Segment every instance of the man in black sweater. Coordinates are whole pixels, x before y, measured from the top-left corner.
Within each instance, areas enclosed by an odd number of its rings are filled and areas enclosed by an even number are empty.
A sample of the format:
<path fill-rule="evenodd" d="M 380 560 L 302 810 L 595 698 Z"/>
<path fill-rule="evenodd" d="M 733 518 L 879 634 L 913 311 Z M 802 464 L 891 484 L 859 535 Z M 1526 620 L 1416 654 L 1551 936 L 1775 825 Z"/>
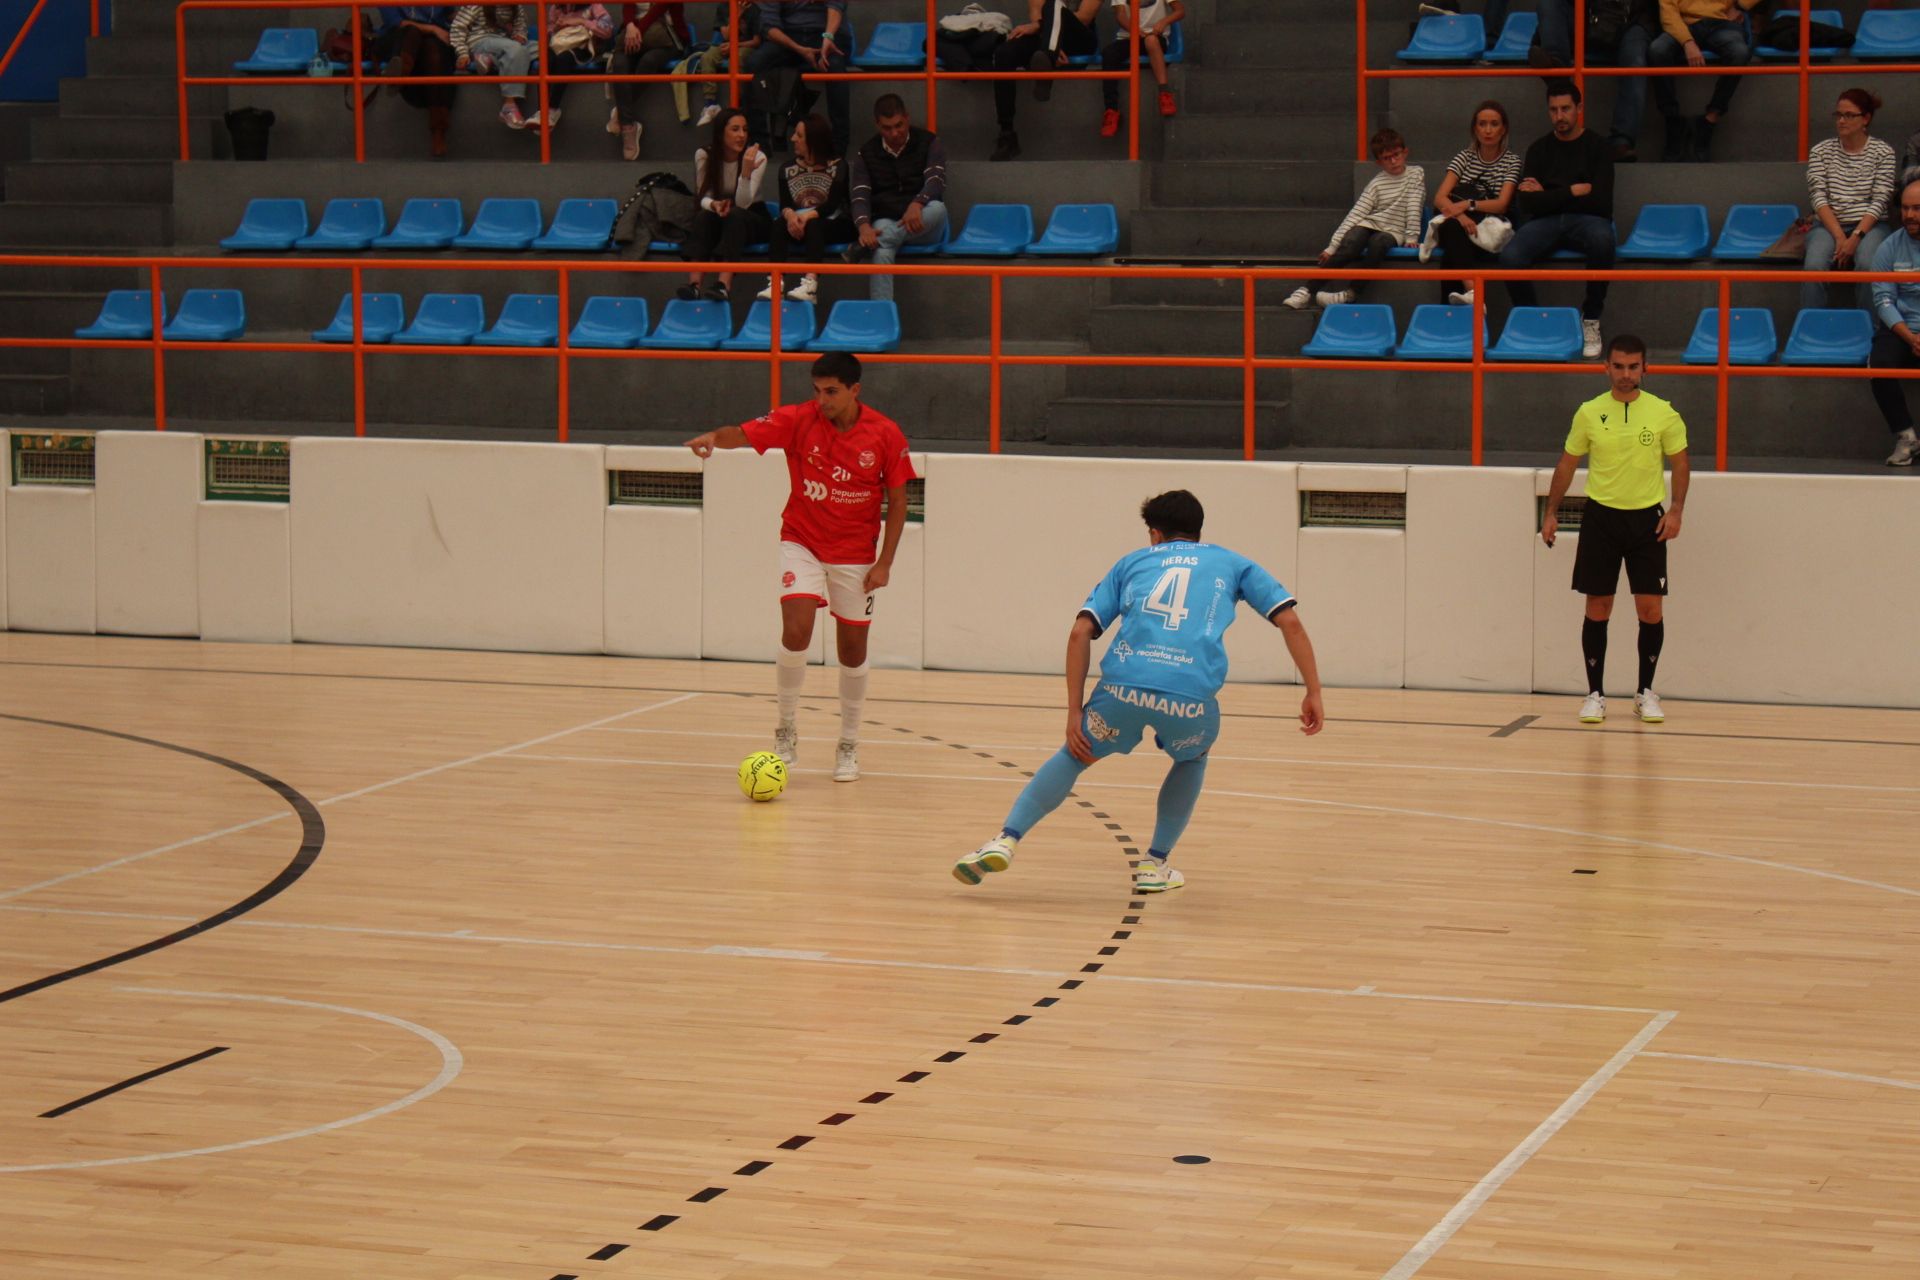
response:
<path fill-rule="evenodd" d="M 892 264 L 905 245 L 933 246 L 943 242 L 947 221 L 945 200 L 946 170 L 945 148 L 937 135 L 913 125 L 900 95 L 888 93 L 874 103 L 878 133 L 855 153 L 850 164 L 852 213 L 859 239 L 843 255 L 850 263 L 869 257 L 877 265 Z M 871 276 L 870 297 L 876 301 L 893 299 L 893 278 L 889 273 Z"/>
<path fill-rule="evenodd" d="M 1566 247 L 1582 255 L 1591 270 L 1608 270 L 1614 265 L 1616 246 L 1613 213 L 1614 166 L 1609 143 L 1583 128 L 1579 120 L 1580 90 L 1571 80 L 1549 80 L 1546 90 L 1552 133 L 1534 142 L 1524 155 L 1523 178 L 1516 192 L 1515 207 L 1524 221 L 1498 257 L 1501 268 L 1526 268 Z M 1597 360 L 1603 348 L 1600 321 L 1608 288 L 1606 281 L 1588 280 L 1583 305 L 1583 356 Z M 1537 307 L 1537 291 L 1533 281 L 1508 281 L 1509 296 L 1515 308 Z"/>

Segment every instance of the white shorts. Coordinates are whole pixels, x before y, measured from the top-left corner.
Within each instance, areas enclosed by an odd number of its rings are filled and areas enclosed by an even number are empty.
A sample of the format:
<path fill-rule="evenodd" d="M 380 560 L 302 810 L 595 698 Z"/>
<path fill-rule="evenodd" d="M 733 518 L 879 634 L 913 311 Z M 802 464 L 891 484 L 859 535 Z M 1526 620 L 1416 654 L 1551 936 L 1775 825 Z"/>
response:
<path fill-rule="evenodd" d="M 821 607 L 828 607 L 837 622 L 854 626 L 871 625 L 875 596 L 864 588 L 865 577 L 872 564 L 822 564 L 807 547 L 788 541 L 781 541 L 781 600 L 812 599 Z"/>

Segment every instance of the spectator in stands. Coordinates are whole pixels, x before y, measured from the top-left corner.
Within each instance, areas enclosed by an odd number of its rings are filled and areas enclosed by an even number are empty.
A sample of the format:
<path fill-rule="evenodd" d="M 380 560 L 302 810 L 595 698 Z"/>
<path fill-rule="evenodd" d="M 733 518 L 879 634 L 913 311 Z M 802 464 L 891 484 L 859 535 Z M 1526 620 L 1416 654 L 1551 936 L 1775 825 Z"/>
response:
<path fill-rule="evenodd" d="M 830 122 L 822 115 L 814 112 L 796 126 L 790 139 L 794 160 L 779 173 L 779 215 L 771 229 L 770 252 L 773 262 L 786 262 L 797 254 L 805 263 L 823 262 L 828 245 L 851 241 L 853 234 L 848 165 L 833 144 Z M 810 271 L 786 296 L 809 303 L 817 300 L 818 276 Z M 761 300 L 773 298 L 772 278 L 758 296 Z"/>
<path fill-rule="evenodd" d="M 1489 216 L 1511 217 L 1509 210 L 1523 172 L 1522 158 L 1508 147 L 1510 126 L 1507 111 L 1500 102 L 1488 99 L 1475 108 L 1470 125 L 1471 146 L 1454 155 L 1434 196 L 1433 207 L 1448 220 L 1440 225 L 1437 235 L 1443 261 L 1452 273 L 1495 261 L 1494 255 L 1479 246 L 1473 237 L 1480 221 Z M 1471 306 L 1475 294 L 1465 281 L 1455 278 L 1440 287 L 1448 303 Z"/>
<path fill-rule="evenodd" d="M 1876 333 L 1869 362 L 1873 368 L 1906 369 L 1920 367 L 1920 178 L 1905 182 L 1898 197 L 1901 230 L 1885 238 L 1871 261 L 1871 271 L 1903 273 L 1898 281 L 1875 281 L 1872 285 L 1873 309 L 1883 328 Z M 1906 399 L 1902 380 L 1887 378 L 1870 379 L 1870 388 L 1894 440 L 1894 449 L 1886 461 L 1891 466 L 1911 467 L 1920 456 L 1920 443 Z"/>
<path fill-rule="evenodd" d="M 1614 166 L 1609 146 L 1579 123 L 1580 93 L 1572 80 L 1549 80 L 1545 91 L 1552 132 L 1533 143 L 1526 153 L 1515 202 L 1524 221 L 1498 257 L 1501 268 L 1524 269 L 1566 247 L 1581 254 L 1592 271 L 1612 268 L 1616 249 L 1613 215 Z M 1605 281 L 1588 279 L 1583 306 L 1583 356 L 1595 360 L 1602 354 L 1601 320 L 1608 287 Z M 1537 307 L 1537 289 L 1532 281 L 1508 281 L 1509 296 L 1515 307 Z"/>
<path fill-rule="evenodd" d="M 1070 57 L 1091 56 L 1099 51 L 1094 24 L 1098 11 L 1108 0 L 1028 0 L 1029 21 L 1012 28 L 1008 39 L 994 55 L 994 68 L 1001 71 L 1051 71 L 1067 65 Z M 1015 126 L 1017 81 L 1003 80 L 994 82 L 994 95 L 1000 133 L 990 159 L 996 161 L 1014 160 L 1021 152 Z M 1036 101 L 1049 101 L 1055 84 L 1051 78 L 1032 81 Z"/>
<path fill-rule="evenodd" d="M 1005 13 L 989 11 L 983 3 L 969 3 L 958 13 L 939 18 L 935 31 L 936 53 L 943 70 L 991 72 L 995 53 L 1005 42 L 1013 26 L 1012 20 Z"/>
<path fill-rule="evenodd" d="M 851 200 L 857 240 L 845 254 L 850 263 L 869 255 L 876 265 L 893 264 L 902 245 L 938 243 L 946 225 L 946 158 L 939 136 L 913 125 L 902 97 L 889 93 L 875 101 L 876 135 L 861 147 L 851 161 Z M 892 275 L 883 273 L 871 277 L 870 298 L 890 302 L 894 295 Z"/>
<path fill-rule="evenodd" d="M 450 42 L 456 56 L 455 70 L 480 75 L 524 75 L 529 71 L 538 47 L 530 40 L 525 15 L 519 4 L 500 5 L 462 5 L 456 12 L 450 30 Z M 509 82 L 500 84 L 503 101 L 498 118 L 512 130 L 526 127 L 522 102 L 526 89 L 526 84 Z"/>
<path fill-rule="evenodd" d="M 681 248 L 687 261 L 739 261 L 747 245 L 765 240 L 771 223 L 759 195 L 768 158 L 750 138 L 746 113 L 730 109 L 715 119 L 709 144 L 695 152 L 695 192 L 699 206 L 691 232 Z M 733 273 L 718 272 L 716 284 L 702 288 L 704 273 L 692 272 L 689 283 L 677 291 L 682 300 L 727 301 Z"/>
<path fill-rule="evenodd" d="M 1890 145 L 1867 132 L 1882 100 L 1864 88 L 1851 88 L 1840 94 L 1834 112 L 1836 137 L 1816 143 L 1809 156 L 1807 179 L 1814 222 L 1806 237 L 1804 268 L 1811 271 L 1848 270 L 1869 263 L 1890 229 L 1885 222 L 1895 182 L 1896 157 Z M 1810 282 L 1802 286 L 1802 309 L 1826 306 L 1828 285 Z M 1859 306 L 1871 308 L 1871 285 L 1858 286 Z"/>
<path fill-rule="evenodd" d="M 1334 269 L 1356 262 L 1364 268 L 1375 268 L 1396 245 L 1413 246 L 1420 242 L 1425 193 L 1423 168 L 1407 164 L 1408 149 L 1400 134 L 1391 129 L 1381 129 L 1370 138 L 1369 149 L 1381 172 L 1373 176 L 1335 231 L 1327 247 L 1319 254 L 1319 264 Z M 1306 307 L 1311 299 L 1324 306 L 1354 302 L 1357 293 L 1352 281 L 1311 282 L 1296 289 L 1282 304 L 1297 311 Z"/>
<path fill-rule="evenodd" d="M 842 32 L 847 0 L 759 0 L 761 43 L 746 60 L 746 70 L 755 76 L 777 67 L 794 66 L 826 73 L 846 73 L 849 42 Z M 849 84 L 845 81 L 829 81 L 824 87 L 836 146 L 843 154 L 848 149 L 851 133 Z"/>
<path fill-rule="evenodd" d="M 393 77 L 454 75 L 455 58 L 449 36 L 456 7 L 448 5 L 395 5 L 379 7 L 380 24 L 374 35 L 375 57 L 384 62 L 382 74 Z M 454 85 L 404 85 L 398 89 L 405 102 L 428 113 L 431 155 L 437 159 L 445 157 Z"/>
<path fill-rule="evenodd" d="M 738 7 L 737 35 L 730 35 L 726 22 L 731 7 L 723 3 L 719 8 L 720 23 L 715 27 L 713 41 L 685 64 L 683 70 L 711 75 L 727 71 L 732 48 L 736 43 L 743 55 L 749 55 L 760 46 L 759 10 L 756 5 L 743 4 Z M 717 79 L 700 82 L 703 99 L 702 110 L 694 125 L 700 128 L 707 128 L 721 112 L 721 84 Z M 691 117 L 686 98 L 686 82 L 677 82 L 674 86 L 678 114 L 683 123 Z"/>
<path fill-rule="evenodd" d="M 1585 53 L 1588 65 L 1609 65 L 1625 68 L 1643 68 L 1648 65 L 1652 43 L 1661 33 L 1659 0 L 1587 0 Z M 1609 134 L 1616 164 L 1637 161 L 1635 146 L 1644 116 L 1647 89 L 1646 76 L 1610 77 L 1616 92 Z M 1534 65 L 1559 67 L 1572 66 L 1573 0 L 1539 0 L 1536 42 L 1528 58 Z"/>
<path fill-rule="evenodd" d="M 548 17 L 547 45 L 552 75 L 579 74 L 592 71 L 612 45 L 616 22 L 602 3 L 572 4 L 549 3 L 546 10 Z M 562 81 L 548 86 L 548 111 L 545 123 L 550 130 L 561 120 L 561 106 L 568 86 Z M 540 123 L 536 117 L 529 123 Z"/>
<path fill-rule="evenodd" d="M 650 3 L 624 4 L 621 24 L 615 35 L 609 70 L 616 74 L 664 74 L 685 55 L 693 42 L 682 4 Z M 642 130 L 639 103 L 645 84 L 637 82 L 613 82 L 612 89 L 616 105 L 609 121 L 609 130 L 619 134 L 622 158 L 629 161 L 638 159 Z"/>
<path fill-rule="evenodd" d="M 1705 66 L 1704 48 L 1712 51 L 1728 66 L 1747 66 L 1753 55 L 1743 15 L 1761 4 L 1763 0 L 1660 0 L 1660 23 L 1664 31 L 1650 44 L 1649 61 L 1652 66 Z M 1675 76 L 1655 76 L 1655 99 L 1665 120 L 1666 144 L 1663 160 L 1708 161 L 1713 133 L 1726 114 L 1742 77 L 1719 76 L 1703 114 L 1690 122 L 1680 114 Z"/>
<path fill-rule="evenodd" d="M 1158 111 L 1163 118 L 1176 115 L 1176 102 L 1169 88 L 1166 58 L 1166 32 L 1187 15 L 1181 0 L 1140 0 L 1141 49 L 1147 53 L 1151 70 L 1158 89 Z M 1112 0 L 1119 33 L 1103 52 L 1102 65 L 1105 71 L 1125 70 L 1130 62 L 1132 17 L 1126 0 Z M 1100 133 L 1102 137 L 1115 137 L 1120 123 L 1120 95 L 1123 82 L 1118 80 L 1102 80 L 1104 108 Z"/>

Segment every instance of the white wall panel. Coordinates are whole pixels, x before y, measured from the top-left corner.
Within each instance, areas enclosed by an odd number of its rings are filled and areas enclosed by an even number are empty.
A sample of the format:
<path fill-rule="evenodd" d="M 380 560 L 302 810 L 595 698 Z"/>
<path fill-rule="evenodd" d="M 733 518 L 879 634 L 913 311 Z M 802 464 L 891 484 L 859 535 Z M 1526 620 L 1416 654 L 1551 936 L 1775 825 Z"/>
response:
<path fill-rule="evenodd" d="M 601 446 L 301 438 L 292 447 L 293 624 L 298 640 L 563 652 L 600 652 L 604 641 L 605 471 Z"/>
<path fill-rule="evenodd" d="M 760 456 L 745 448 L 714 453 L 705 463 L 703 527 L 703 586 L 700 603 L 702 654 L 708 658 L 773 662 L 780 636 L 779 530 L 790 487 L 784 451 L 774 450 Z M 827 628 L 816 625 L 810 660 L 820 662 Z"/>
<path fill-rule="evenodd" d="M 695 659 L 701 656 L 702 534 L 703 510 L 695 508 L 608 505 L 605 528 L 605 651 L 612 654 Z M 604 452 L 607 472 L 630 470 L 700 473 L 702 462 L 685 448 L 609 446 Z"/>
<path fill-rule="evenodd" d="M 1345 528 L 1304 528 L 1298 534 L 1300 612 L 1313 643 L 1324 686 L 1401 688 L 1404 676 L 1406 595 L 1406 533 L 1399 529 Z"/>
<path fill-rule="evenodd" d="M 97 627 L 100 632 L 156 636 L 193 636 L 199 634 L 197 530 L 199 505 L 202 499 L 203 439 L 195 433 L 102 432 L 96 438 L 96 553 Z"/>
<path fill-rule="evenodd" d="M 8 624 L 11 629 L 89 634 L 95 631 L 95 491 L 91 488 L 48 486 L 11 487 L 4 512 Z"/>
<path fill-rule="evenodd" d="M 258 643 L 288 643 L 293 640 L 291 573 L 291 511 L 286 503 L 230 501 L 205 501 L 197 507 L 197 576 L 200 635 L 203 640 Z"/>
<path fill-rule="evenodd" d="M 1531 469 L 1412 467 L 1408 472 L 1406 654 L 1405 684 L 1410 688 L 1526 691 L 1532 688 L 1534 473 Z"/>
<path fill-rule="evenodd" d="M 1534 588 L 1533 625 L 1534 686 L 1535 691 L 1585 695 L 1587 688 L 1581 639 L 1585 597 L 1570 588 L 1579 534 L 1563 530 L 1551 550 L 1537 537 L 1533 539 Z M 1637 624 L 1624 571 L 1620 575 L 1607 652 L 1605 688 L 1609 695 L 1631 696 L 1638 672 Z M 1536 472 L 1535 496 L 1544 498 L 1551 488 L 1552 468 Z M 1568 496 L 1584 496 L 1587 470 L 1577 469 Z"/>

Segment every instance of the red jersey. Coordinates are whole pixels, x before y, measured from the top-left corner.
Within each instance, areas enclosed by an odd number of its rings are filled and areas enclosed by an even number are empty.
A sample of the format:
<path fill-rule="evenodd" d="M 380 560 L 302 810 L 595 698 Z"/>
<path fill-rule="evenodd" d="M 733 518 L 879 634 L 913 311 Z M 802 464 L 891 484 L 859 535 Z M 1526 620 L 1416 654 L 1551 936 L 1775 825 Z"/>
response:
<path fill-rule="evenodd" d="M 778 447 L 785 451 L 791 484 L 790 498 L 783 512 L 781 539 L 803 545 L 824 564 L 868 564 L 874 562 L 881 525 L 882 494 L 915 478 L 906 438 L 895 422 L 863 404 L 852 427 L 838 430 L 812 401 L 782 407 L 741 427 L 757 454 Z"/>

